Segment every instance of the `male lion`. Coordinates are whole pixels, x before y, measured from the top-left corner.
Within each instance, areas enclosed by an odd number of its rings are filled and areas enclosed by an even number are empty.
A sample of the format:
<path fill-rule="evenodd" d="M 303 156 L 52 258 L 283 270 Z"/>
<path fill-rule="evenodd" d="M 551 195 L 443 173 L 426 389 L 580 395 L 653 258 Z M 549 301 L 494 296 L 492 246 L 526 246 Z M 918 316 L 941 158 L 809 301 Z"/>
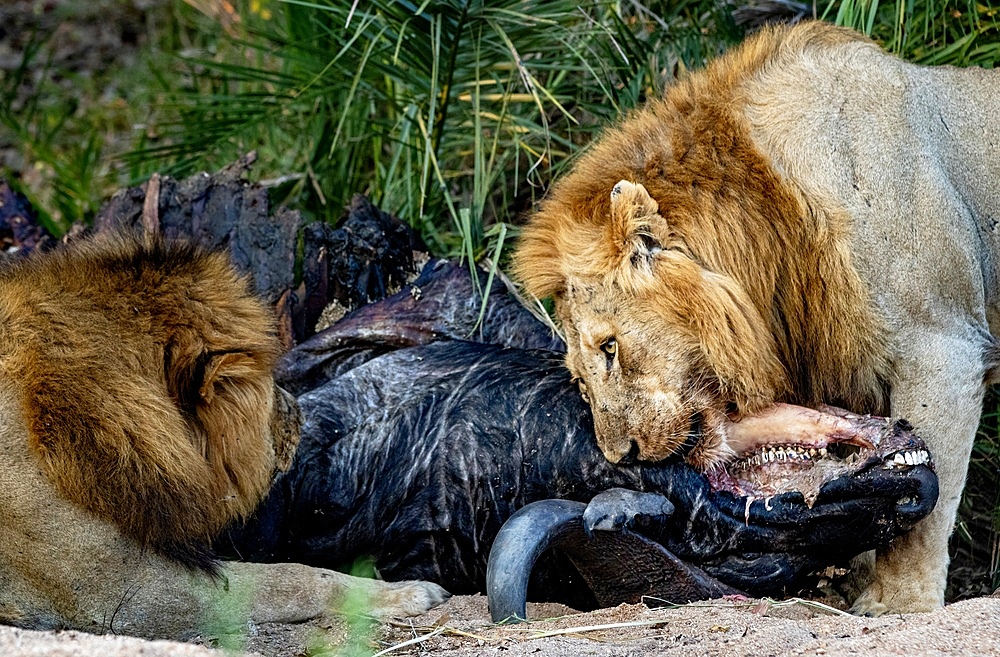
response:
<path fill-rule="evenodd" d="M 250 513 L 269 487 L 275 472 L 288 468 L 298 439 L 298 412 L 293 399 L 274 385 L 270 372 L 278 350 L 269 310 L 252 295 L 247 281 L 236 274 L 225 256 L 184 245 L 128 236 L 89 239 L 50 253 L 0 267 L 0 622 L 31 628 L 68 628 L 166 638 L 187 638 L 200 631 L 237 629 L 245 620 L 295 622 L 315 617 L 334 607 L 349 586 L 366 589 L 373 614 L 418 614 L 446 597 L 440 586 L 419 582 L 388 584 L 295 564 L 217 563 L 209 546 L 223 526 Z M 246 605 L 242 619 L 223 610 Z"/>
<path fill-rule="evenodd" d="M 829 435 L 805 439 L 815 449 L 836 438 L 839 419 L 772 403 L 833 404 L 859 412 L 907 417 L 931 446 L 940 482 L 940 500 L 932 515 L 878 558 L 874 578 L 853 605 L 856 612 L 921 611 L 942 606 L 948 560 L 947 549 L 986 386 L 996 378 L 1000 219 L 1000 74 L 979 69 L 923 68 L 898 60 L 855 32 L 816 22 L 765 30 L 607 131 L 557 184 L 524 230 L 515 259 L 515 272 L 533 295 L 552 296 L 568 342 L 567 364 L 591 402 L 598 440 L 608 459 L 617 461 L 634 450 L 640 459 L 659 460 L 678 453 L 702 468 L 720 463 L 760 443 L 741 434 L 757 432 L 770 421 L 819 422 Z M 804 451 L 776 450 L 781 461 Z"/>

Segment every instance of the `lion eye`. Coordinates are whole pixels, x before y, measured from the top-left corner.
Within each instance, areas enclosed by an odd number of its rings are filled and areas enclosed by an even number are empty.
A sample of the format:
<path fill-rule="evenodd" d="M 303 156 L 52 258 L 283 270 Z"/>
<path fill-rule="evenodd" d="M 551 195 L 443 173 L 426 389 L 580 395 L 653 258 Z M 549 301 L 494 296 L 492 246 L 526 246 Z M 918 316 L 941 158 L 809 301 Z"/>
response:
<path fill-rule="evenodd" d="M 617 352 L 617 341 L 615 337 L 611 336 L 601 343 L 600 348 L 603 353 L 610 358 L 614 357 Z"/>

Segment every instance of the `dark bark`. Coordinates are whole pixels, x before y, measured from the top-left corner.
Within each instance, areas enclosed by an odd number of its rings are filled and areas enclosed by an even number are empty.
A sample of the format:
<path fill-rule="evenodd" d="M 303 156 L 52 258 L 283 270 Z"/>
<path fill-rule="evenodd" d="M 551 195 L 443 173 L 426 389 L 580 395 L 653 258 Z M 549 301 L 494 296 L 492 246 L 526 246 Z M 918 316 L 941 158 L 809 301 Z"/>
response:
<path fill-rule="evenodd" d="M 119 192 L 99 212 L 93 225 L 96 231 L 128 229 L 143 230 L 150 226 L 147 197 L 150 188 L 157 192 L 155 226 L 165 237 L 191 239 L 207 247 L 228 249 L 236 267 L 252 276 L 259 294 L 277 307 L 286 348 L 311 336 L 321 311 L 334 300 L 350 310 L 395 291 L 416 274 L 412 253 L 426 250 L 418 236 L 402 222 L 376 208 L 364 196 L 355 196 L 337 227 L 317 222 L 305 225 L 299 212 L 280 207 L 272 211 L 266 189 L 244 179 L 256 157 L 253 152 L 215 174 L 200 173 L 182 180 L 161 176 L 157 187 L 148 183 Z M 296 276 L 300 236 L 302 241 L 301 276 Z"/>
<path fill-rule="evenodd" d="M 24 196 L 16 191 L 4 180 L 0 179 L 0 254 L 27 254 L 37 250 L 44 250 L 54 245 L 56 241 L 39 222 L 37 213 Z"/>
<path fill-rule="evenodd" d="M 180 181 L 164 175 L 160 180 L 157 204 L 160 231 L 165 237 L 190 239 L 210 248 L 224 248 L 228 250 L 235 265 L 241 270 L 252 275 L 258 292 L 270 303 L 275 304 L 285 291 L 295 286 L 295 264 L 297 240 L 302 221 L 298 212 L 280 209 L 272 214 L 266 189 L 244 180 L 256 156 L 252 154 L 215 174 L 200 173 Z M 124 229 L 141 230 L 143 226 L 143 212 L 148 184 L 121 191 L 102 207 L 94 221 L 94 230 L 99 232 Z"/>

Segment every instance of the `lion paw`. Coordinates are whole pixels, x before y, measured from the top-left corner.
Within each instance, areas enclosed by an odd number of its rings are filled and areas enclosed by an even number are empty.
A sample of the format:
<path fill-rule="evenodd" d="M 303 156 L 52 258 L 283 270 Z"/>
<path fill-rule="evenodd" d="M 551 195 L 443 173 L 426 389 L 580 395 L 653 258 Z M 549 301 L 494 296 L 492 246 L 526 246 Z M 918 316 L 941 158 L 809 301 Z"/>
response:
<path fill-rule="evenodd" d="M 933 586 L 929 587 L 912 586 L 899 582 L 894 582 L 892 586 L 887 586 L 876 580 L 856 599 L 849 611 L 854 615 L 875 617 L 890 613 L 917 613 L 930 612 L 940 608 L 943 604 L 942 596 L 935 593 Z"/>
<path fill-rule="evenodd" d="M 856 599 L 853 605 L 849 608 L 849 612 L 857 616 L 876 617 L 882 616 L 890 611 L 888 607 L 873 595 L 866 591 Z"/>
<path fill-rule="evenodd" d="M 430 582 L 420 581 L 406 581 L 404 582 L 379 582 L 378 590 L 372 598 L 372 609 L 366 610 L 368 614 L 377 618 L 383 618 L 403 616 L 417 616 L 441 604 L 450 598 L 451 594 L 439 585 Z"/>

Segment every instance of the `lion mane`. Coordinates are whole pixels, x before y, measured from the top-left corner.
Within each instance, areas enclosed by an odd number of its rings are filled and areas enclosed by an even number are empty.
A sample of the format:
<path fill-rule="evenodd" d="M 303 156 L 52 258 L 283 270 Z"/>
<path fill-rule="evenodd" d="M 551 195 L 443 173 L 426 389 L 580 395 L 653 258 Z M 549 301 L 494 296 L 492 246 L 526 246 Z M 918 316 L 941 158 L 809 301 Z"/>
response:
<path fill-rule="evenodd" d="M 95 238 L 52 253 L 6 265 L 0 273 L 0 370 L 15 385 L 29 434 L 29 448 L 47 477 L 63 497 L 117 526 L 124 535 L 190 566 L 213 569 L 211 541 L 227 523 L 251 512 L 268 489 L 276 469 L 288 468 L 298 435 L 278 413 L 297 414 L 297 409 L 278 400 L 270 372 L 279 349 L 270 312 L 253 294 L 247 279 L 236 274 L 225 255 L 152 237 L 118 236 Z"/>
<path fill-rule="evenodd" d="M 604 134 L 553 187 L 525 227 L 514 255 L 513 273 L 533 296 L 565 298 L 574 284 L 598 283 L 616 285 L 664 317 L 685 323 L 718 381 L 733 397 L 741 413 L 753 413 L 775 401 L 836 404 L 872 413 L 887 412 L 887 380 L 890 369 L 884 328 L 872 311 L 868 293 L 851 263 L 846 216 L 808 202 L 800 190 L 779 174 L 755 145 L 740 108 L 751 102 L 744 84 L 762 70 L 804 50 L 820 50 L 835 43 L 874 49 L 874 44 L 852 32 L 815 22 L 793 30 L 773 27 L 670 88 L 664 98 L 650 102 Z M 647 261 L 651 246 L 659 253 L 656 270 L 638 264 Z M 620 180 L 638 184 L 616 195 L 611 192 Z"/>

